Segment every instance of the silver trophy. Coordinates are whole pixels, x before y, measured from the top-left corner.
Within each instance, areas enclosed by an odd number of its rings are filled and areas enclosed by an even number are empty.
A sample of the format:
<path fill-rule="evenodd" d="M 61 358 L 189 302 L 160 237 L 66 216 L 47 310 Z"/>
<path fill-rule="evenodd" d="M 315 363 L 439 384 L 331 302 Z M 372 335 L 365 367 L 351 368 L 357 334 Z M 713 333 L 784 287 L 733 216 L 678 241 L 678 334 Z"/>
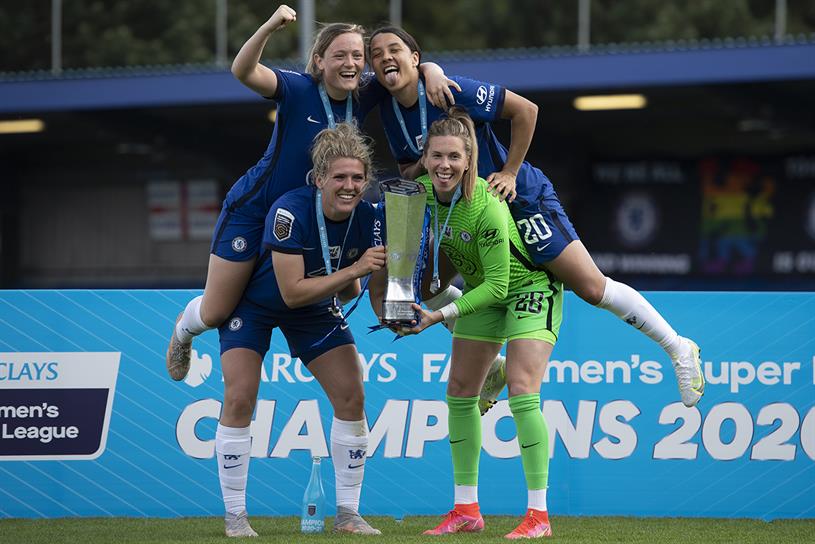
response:
<path fill-rule="evenodd" d="M 383 321 L 387 324 L 400 324 L 407 325 L 416 318 L 416 312 L 411 306 L 416 300 L 414 280 L 422 251 L 422 245 L 426 200 L 426 191 L 423 185 L 414 181 L 397 178 L 381 182 L 380 187 L 384 194 L 386 222 L 387 256 L 388 280 L 383 305 Z"/>

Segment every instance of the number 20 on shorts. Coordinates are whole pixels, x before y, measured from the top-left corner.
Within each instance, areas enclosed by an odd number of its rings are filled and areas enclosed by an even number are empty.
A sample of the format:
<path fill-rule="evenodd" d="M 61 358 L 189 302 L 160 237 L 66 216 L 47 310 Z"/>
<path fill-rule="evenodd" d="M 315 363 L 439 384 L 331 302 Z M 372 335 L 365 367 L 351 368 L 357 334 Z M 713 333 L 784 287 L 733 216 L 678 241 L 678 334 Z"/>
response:
<path fill-rule="evenodd" d="M 527 245 L 535 244 L 552 237 L 552 232 L 541 214 L 539 213 L 527 218 L 521 219 L 516 222 L 519 231 L 523 237 L 524 241 Z"/>

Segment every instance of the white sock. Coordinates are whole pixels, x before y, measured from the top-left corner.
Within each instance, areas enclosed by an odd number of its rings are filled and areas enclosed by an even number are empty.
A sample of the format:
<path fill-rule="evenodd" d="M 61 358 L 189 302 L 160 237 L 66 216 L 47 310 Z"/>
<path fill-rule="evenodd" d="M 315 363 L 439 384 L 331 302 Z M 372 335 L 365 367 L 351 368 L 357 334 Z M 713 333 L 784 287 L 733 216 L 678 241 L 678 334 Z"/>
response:
<path fill-rule="evenodd" d="M 334 417 L 330 435 L 332 460 L 335 472 L 336 498 L 337 507 L 342 506 L 358 512 L 368 444 L 368 432 L 367 423 L 364 419 L 359 421 L 348 421 L 340 420 Z"/>
<path fill-rule="evenodd" d="M 237 428 L 224 426 L 218 424 L 216 432 L 215 447 L 219 478 L 226 512 L 236 514 L 246 510 L 246 490 L 250 457 L 251 443 L 250 427 Z"/>
<path fill-rule="evenodd" d="M 176 337 L 183 343 L 190 343 L 194 337 L 199 335 L 204 332 L 211 329 L 202 320 L 200 314 L 200 308 L 203 296 L 198 296 L 191 300 L 186 307 L 181 318 L 176 326 Z"/>
<path fill-rule="evenodd" d="M 454 485 L 454 504 L 471 504 L 478 503 L 478 487 L 469 485 Z"/>
<path fill-rule="evenodd" d="M 446 306 L 462 296 L 462 291 L 450 284 L 446 289 L 438 293 L 434 296 L 422 302 L 430 309 L 434 311 Z M 448 318 L 443 322 L 445 327 L 452 332 L 455 326 L 456 318 Z"/>
<path fill-rule="evenodd" d="M 610 311 L 626 322 L 631 325 L 656 342 L 665 350 L 671 359 L 677 358 L 683 345 L 682 339 L 676 332 L 648 301 L 637 291 L 625 284 L 617 282 L 607 277 L 604 292 L 601 302 L 596 306 Z"/>
<path fill-rule="evenodd" d="M 546 496 L 547 489 L 543 488 L 545 489 L 528 490 L 528 508 L 537 510 L 542 511 L 547 511 Z"/>

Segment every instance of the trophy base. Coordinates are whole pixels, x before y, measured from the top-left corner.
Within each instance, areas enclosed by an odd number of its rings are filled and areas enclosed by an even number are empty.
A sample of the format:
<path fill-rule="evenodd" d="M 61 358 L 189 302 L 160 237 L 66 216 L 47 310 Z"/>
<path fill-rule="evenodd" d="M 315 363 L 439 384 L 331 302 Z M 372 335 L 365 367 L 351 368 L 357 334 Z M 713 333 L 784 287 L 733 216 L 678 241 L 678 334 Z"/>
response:
<path fill-rule="evenodd" d="M 389 325 L 396 324 L 409 326 L 414 321 L 418 321 L 416 312 L 412 307 L 413 301 L 384 301 L 383 306 L 383 315 L 382 319 L 384 323 Z"/>

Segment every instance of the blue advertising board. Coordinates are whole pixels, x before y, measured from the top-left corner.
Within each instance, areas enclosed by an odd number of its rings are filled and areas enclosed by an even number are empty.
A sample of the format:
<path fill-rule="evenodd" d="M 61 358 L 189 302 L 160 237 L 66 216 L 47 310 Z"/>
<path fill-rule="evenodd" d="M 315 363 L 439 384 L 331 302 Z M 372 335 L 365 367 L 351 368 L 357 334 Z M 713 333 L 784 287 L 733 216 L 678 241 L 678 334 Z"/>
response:
<path fill-rule="evenodd" d="M 680 333 L 701 344 L 707 390 L 697 409 L 681 406 L 670 362 L 658 346 L 605 311 L 596 310 L 568 292 L 561 335 L 542 385 L 543 408 L 552 438 L 548 502 L 551 515 L 590 515 L 815 518 L 815 293 L 648 293 L 648 297 Z M 121 516 L 203 516 L 223 513 L 214 454 L 214 432 L 223 397 L 217 333 L 210 331 L 195 340 L 191 372 L 183 382 L 172 382 L 165 372 L 165 349 L 175 317 L 196 291 L 0 291 L 0 517 Z M 371 429 L 361 510 L 372 515 L 442 514 L 452 503 L 452 479 L 444 398 L 451 339 L 441 325 L 395 343 L 389 331 L 365 334 L 375 318 L 364 300 L 349 320 L 356 337 L 365 380 L 367 418 Z M 300 361 L 291 358 L 278 331 L 264 363 L 259 399 L 252 424 L 252 458 L 248 488 L 248 508 L 252 515 L 297 515 L 314 455 L 329 456 L 330 404 Z M 526 506 L 525 486 L 512 419 L 505 399 L 483 417 L 484 446 L 480 466 L 480 503 L 485 514 L 521 514 Z M 326 462 L 325 488 L 333 503 L 333 472 Z"/>

